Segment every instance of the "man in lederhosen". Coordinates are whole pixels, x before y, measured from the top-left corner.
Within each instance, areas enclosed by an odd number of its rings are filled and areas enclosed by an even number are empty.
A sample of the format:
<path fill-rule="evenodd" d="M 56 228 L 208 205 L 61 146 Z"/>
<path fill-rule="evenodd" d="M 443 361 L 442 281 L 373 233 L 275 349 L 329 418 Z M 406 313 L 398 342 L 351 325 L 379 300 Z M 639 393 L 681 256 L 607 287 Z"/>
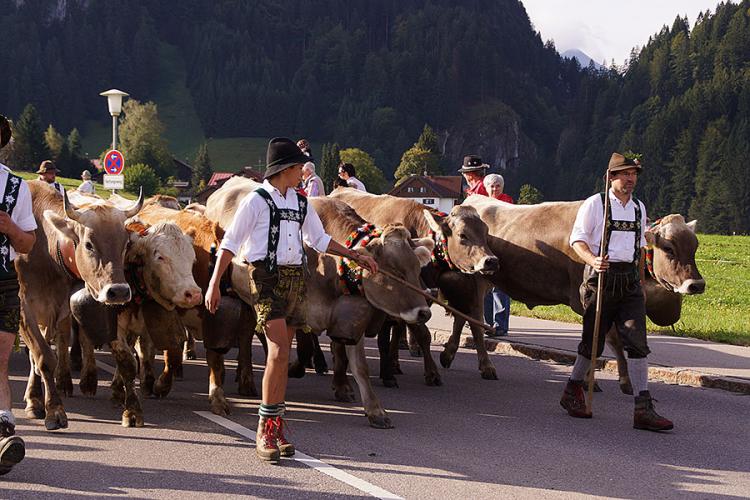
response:
<path fill-rule="evenodd" d="M 28 186 L 20 177 L 16 176 L 4 165 L 0 164 L 0 192 L 3 196 L 0 200 L 0 475 L 8 473 L 14 465 L 20 462 L 25 456 L 25 446 L 23 440 L 15 434 L 15 420 L 11 408 L 11 395 L 8 375 L 9 359 L 19 328 L 20 314 L 19 285 L 13 261 L 17 253 L 29 253 L 34 245 L 36 224 L 32 209 L 32 199 Z M 11 139 L 11 130 L 7 119 L 0 114 L 0 148 L 4 147 Z"/>
<path fill-rule="evenodd" d="M 608 166 L 608 175 L 611 182 L 608 214 L 603 213 L 604 193 L 595 194 L 587 199 L 579 209 L 570 238 L 570 244 L 586 265 L 581 291 L 584 310 L 582 339 L 578 347 L 578 354 L 560 403 L 572 417 L 591 418 L 591 413 L 586 411 L 583 382 L 590 367 L 596 311 L 597 273 L 606 272 L 597 354 L 601 357 L 606 333 L 614 324 L 628 354 L 628 370 L 635 395 L 634 428 L 654 431 L 671 430 L 674 423 L 655 412 L 648 386 L 648 376 L 646 326 L 645 297 L 642 287 L 643 273 L 642 258 L 645 245 L 646 209 L 642 202 L 632 196 L 642 167 L 639 162 L 629 159 L 618 153 L 613 153 Z M 608 230 L 604 252 L 599 249 L 606 216 Z"/>
<path fill-rule="evenodd" d="M 333 240 L 325 231 L 317 214 L 306 198 L 295 190 L 301 179 L 301 171 L 308 158 L 295 143 L 286 138 L 273 138 L 268 145 L 266 170 L 262 186 L 245 197 L 241 202 L 221 244 L 217 262 L 206 295 L 205 303 L 209 312 L 215 313 L 220 299 L 220 280 L 234 255 L 243 247 L 243 257 L 250 265 L 250 286 L 257 298 L 254 306 L 259 328 L 265 332 L 268 342 L 268 353 L 262 385 L 262 396 L 256 440 L 256 452 L 262 460 L 278 463 L 281 456 L 293 456 L 295 447 L 287 441 L 283 433 L 289 350 L 297 328 L 306 328 L 305 310 L 304 255 L 303 242 L 319 252 L 327 252 L 351 259 L 371 272 L 377 272 L 377 265 L 372 258 L 348 249 Z"/>

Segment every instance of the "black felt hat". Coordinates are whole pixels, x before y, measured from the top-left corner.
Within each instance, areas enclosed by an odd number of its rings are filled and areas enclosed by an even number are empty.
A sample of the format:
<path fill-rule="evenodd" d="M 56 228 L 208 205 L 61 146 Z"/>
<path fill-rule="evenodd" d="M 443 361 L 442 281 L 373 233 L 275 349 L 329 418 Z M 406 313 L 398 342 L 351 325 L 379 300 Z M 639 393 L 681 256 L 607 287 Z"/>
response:
<path fill-rule="evenodd" d="M 464 157 L 462 168 L 457 171 L 461 173 L 474 172 L 489 169 L 489 165 L 484 163 L 483 162 L 482 158 L 476 155 L 468 155 Z"/>
<path fill-rule="evenodd" d="M 293 141 L 287 138 L 278 137 L 273 139 L 269 142 L 267 152 L 267 163 L 264 180 L 292 166 L 306 163 L 310 160 Z"/>

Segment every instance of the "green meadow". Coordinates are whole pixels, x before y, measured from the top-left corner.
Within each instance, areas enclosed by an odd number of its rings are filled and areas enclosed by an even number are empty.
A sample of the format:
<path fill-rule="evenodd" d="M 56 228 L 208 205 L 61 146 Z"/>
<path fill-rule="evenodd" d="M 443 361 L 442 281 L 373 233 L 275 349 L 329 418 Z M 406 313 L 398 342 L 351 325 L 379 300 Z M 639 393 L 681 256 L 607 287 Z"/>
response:
<path fill-rule="evenodd" d="M 750 236 L 721 236 L 700 234 L 699 239 L 699 246 L 696 258 L 698 267 L 706 282 L 706 290 L 704 294 L 684 297 L 681 320 L 672 327 L 659 327 L 649 322 L 649 332 L 691 337 L 725 343 L 750 346 Z M 530 310 L 522 304 L 513 302 L 511 309 L 512 314 L 547 319 L 580 323 L 580 318 L 566 306 L 541 306 Z"/>

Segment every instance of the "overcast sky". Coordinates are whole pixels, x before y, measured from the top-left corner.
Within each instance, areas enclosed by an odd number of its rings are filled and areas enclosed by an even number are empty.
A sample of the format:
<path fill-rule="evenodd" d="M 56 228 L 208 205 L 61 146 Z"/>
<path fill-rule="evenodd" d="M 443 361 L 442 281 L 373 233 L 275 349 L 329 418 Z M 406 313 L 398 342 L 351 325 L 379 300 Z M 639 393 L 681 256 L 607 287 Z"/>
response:
<path fill-rule="evenodd" d="M 576 48 L 581 50 L 599 63 L 606 61 L 608 66 L 613 58 L 617 64 L 621 65 L 628 59 L 631 49 L 636 45 L 641 47 L 646 44 L 650 36 L 658 32 L 664 24 L 670 27 L 677 15 L 686 15 L 692 28 L 699 13 L 709 9 L 714 12 L 720 0 L 535 0 L 521 0 L 536 30 L 540 32 L 543 40 L 553 39 L 559 53 Z"/>

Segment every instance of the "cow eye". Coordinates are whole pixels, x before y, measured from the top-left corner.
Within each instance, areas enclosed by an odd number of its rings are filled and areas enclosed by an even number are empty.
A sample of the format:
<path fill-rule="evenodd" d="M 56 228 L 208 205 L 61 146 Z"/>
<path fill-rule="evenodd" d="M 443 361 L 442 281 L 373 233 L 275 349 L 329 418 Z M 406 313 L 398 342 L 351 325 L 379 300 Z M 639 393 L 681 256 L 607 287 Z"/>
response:
<path fill-rule="evenodd" d="M 670 247 L 666 247 L 666 246 L 661 250 L 665 251 L 663 252 L 669 256 L 673 256 L 674 254 L 674 252 L 672 248 Z"/>
<path fill-rule="evenodd" d="M 94 251 L 94 247 L 92 243 L 90 241 L 86 241 L 85 246 L 86 250 L 93 252 Z"/>
<path fill-rule="evenodd" d="M 459 237 L 462 241 L 466 241 L 468 239 L 466 235 L 463 233 L 461 233 L 460 232 Z"/>

